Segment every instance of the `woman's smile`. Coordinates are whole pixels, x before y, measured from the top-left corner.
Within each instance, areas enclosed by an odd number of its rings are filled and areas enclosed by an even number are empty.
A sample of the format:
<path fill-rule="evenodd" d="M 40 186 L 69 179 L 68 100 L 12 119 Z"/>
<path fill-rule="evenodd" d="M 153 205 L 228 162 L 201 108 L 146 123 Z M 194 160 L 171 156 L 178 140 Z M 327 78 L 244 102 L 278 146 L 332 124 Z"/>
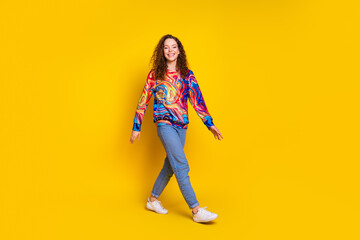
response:
<path fill-rule="evenodd" d="M 164 55 L 168 62 L 173 62 L 175 65 L 176 67 L 176 61 L 178 56 L 180 52 L 178 48 L 178 44 L 177 43 L 174 39 L 170 38 L 169 38 L 165 40 L 164 45 Z"/>

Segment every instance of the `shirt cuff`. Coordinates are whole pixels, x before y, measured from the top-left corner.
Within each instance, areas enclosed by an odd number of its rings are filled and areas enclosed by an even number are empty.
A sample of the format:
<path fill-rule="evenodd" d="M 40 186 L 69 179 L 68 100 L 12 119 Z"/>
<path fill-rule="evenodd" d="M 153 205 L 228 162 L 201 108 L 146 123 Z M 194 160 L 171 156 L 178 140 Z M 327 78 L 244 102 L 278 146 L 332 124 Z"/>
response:
<path fill-rule="evenodd" d="M 214 126 L 213 120 L 211 116 L 205 116 L 205 120 L 204 124 L 208 127 L 208 129 L 212 126 Z"/>
<path fill-rule="evenodd" d="M 136 123 L 134 123 L 133 128 L 132 130 L 135 131 L 141 131 L 141 125 Z"/>

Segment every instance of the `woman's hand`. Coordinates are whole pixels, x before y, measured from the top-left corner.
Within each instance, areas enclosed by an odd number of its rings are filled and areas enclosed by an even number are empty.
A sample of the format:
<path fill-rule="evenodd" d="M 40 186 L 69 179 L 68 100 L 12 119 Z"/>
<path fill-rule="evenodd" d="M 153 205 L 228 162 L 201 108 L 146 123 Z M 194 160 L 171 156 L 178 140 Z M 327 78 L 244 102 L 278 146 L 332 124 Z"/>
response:
<path fill-rule="evenodd" d="M 139 141 L 140 139 L 140 131 L 135 131 L 133 130 L 131 135 L 130 142 L 133 144 L 136 138 L 138 137 Z"/>
<path fill-rule="evenodd" d="M 211 126 L 209 129 L 214 135 L 215 139 L 221 140 L 220 137 L 223 138 L 222 134 L 220 132 L 215 126 L 216 125 Z"/>

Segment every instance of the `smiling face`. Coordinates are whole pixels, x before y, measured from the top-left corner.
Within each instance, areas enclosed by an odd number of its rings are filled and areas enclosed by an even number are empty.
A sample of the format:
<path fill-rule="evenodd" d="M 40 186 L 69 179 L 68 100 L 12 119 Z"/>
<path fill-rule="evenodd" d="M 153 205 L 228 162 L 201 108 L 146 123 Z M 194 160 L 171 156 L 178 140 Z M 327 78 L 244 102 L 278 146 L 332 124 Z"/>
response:
<path fill-rule="evenodd" d="M 179 51 L 177 43 L 174 39 L 170 38 L 169 38 L 165 40 L 164 45 L 164 55 L 168 62 L 171 62 L 176 61 L 177 58 L 179 54 Z"/>

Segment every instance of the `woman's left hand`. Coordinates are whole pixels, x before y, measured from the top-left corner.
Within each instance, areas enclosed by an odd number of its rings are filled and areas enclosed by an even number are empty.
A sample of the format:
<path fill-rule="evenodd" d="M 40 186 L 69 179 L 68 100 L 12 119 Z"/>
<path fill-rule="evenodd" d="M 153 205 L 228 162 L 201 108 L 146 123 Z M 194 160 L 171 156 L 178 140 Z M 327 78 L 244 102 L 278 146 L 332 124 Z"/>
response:
<path fill-rule="evenodd" d="M 222 134 L 220 132 L 215 125 L 211 126 L 209 129 L 214 135 L 215 139 L 221 140 L 220 137 L 223 138 Z"/>

